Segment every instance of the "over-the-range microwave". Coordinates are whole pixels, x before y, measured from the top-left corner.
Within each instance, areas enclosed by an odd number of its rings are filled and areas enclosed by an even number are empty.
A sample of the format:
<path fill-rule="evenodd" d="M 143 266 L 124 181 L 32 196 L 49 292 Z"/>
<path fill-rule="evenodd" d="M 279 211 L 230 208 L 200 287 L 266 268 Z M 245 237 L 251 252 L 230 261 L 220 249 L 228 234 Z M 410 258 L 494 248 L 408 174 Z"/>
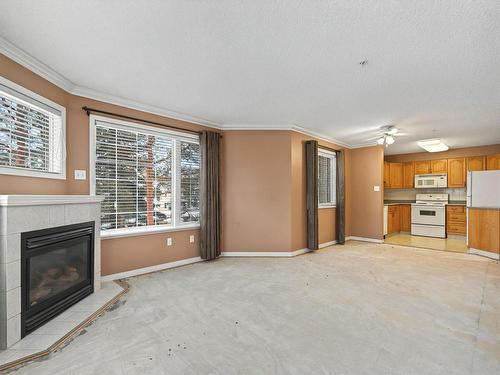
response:
<path fill-rule="evenodd" d="M 447 174 L 424 174 L 422 175 L 415 175 L 415 188 L 447 188 Z"/>

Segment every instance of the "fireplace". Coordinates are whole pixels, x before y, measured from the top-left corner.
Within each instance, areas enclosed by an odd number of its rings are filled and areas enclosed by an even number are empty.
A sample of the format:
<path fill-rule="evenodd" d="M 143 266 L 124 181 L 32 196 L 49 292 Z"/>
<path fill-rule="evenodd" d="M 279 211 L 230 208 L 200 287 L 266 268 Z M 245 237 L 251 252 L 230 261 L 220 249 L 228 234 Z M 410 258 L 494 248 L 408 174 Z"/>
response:
<path fill-rule="evenodd" d="M 94 221 L 21 233 L 21 337 L 25 336 L 34 330 L 87 296 L 93 293 L 94 283 Z"/>

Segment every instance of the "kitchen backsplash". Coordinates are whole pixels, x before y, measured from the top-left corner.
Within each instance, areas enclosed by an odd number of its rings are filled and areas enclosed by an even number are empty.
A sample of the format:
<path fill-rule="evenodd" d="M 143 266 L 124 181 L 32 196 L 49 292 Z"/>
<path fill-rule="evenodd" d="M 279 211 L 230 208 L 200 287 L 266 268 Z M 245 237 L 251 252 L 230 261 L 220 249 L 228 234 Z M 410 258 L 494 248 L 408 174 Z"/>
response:
<path fill-rule="evenodd" d="M 466 188 L 443 188 L 441 189 L 433 188 L 431 189 L 384 189 L 384 200 L 415 200 L 417 192 L 418 193 L 430 194 L 435 193 L 447 193 L 449 196 L 449 200 L 456 201 L 466 201 Z"/>

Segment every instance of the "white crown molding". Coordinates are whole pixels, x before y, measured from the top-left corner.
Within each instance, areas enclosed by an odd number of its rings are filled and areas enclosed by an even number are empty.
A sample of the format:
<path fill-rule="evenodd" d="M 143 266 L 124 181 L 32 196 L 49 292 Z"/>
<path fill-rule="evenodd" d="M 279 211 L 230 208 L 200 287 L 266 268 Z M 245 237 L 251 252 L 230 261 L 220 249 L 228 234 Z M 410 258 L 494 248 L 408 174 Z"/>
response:
<path fill-rule="evenodd" d="M 0 36 L 0 52 L 9 58 L 52 83 L 66 91 L 70 92 L 75 89 L 75 84 L 48 66 L 11 43 Z"/>
<path fill-rule="evenodd" d="M 221 125 L 215 122 L 178 112 L 155 106 L 142 103 L 132 100 L 113 95 L 108 94 L 80 86 L 75 85 L 73 90 L 70 93 L 74 95 L 91 99 L 140 111 L 179 120 L 218 129 L 222 129 Z"/>

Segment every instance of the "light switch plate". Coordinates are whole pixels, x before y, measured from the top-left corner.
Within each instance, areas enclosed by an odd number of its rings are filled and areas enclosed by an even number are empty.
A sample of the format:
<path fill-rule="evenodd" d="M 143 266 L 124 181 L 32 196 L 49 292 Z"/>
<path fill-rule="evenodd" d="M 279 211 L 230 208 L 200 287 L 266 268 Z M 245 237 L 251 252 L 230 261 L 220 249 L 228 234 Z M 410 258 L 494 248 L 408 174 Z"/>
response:
<path fill-rule="evenodd" d="M 167 246 L 172 246 L 172 238 L 167 238 Z"/>
<path fill-rule="evenodd" d="M 74 170 L 74 179 L 77 180 L 86 180 L 86 170 Z"/>
<path fill-rule="evenodd" d="M 375 185 L 373 189 L 375 192 L 379 192 L 380 190 L 380 186 L 376 185 Z"/>
<path fill-rule="evenodd" d="M 195 236 L 194 235 L 190 235 L 190 239 L 189 237 L 190 241 L 190 243 L 194 243 L 195 241 Z"/>

